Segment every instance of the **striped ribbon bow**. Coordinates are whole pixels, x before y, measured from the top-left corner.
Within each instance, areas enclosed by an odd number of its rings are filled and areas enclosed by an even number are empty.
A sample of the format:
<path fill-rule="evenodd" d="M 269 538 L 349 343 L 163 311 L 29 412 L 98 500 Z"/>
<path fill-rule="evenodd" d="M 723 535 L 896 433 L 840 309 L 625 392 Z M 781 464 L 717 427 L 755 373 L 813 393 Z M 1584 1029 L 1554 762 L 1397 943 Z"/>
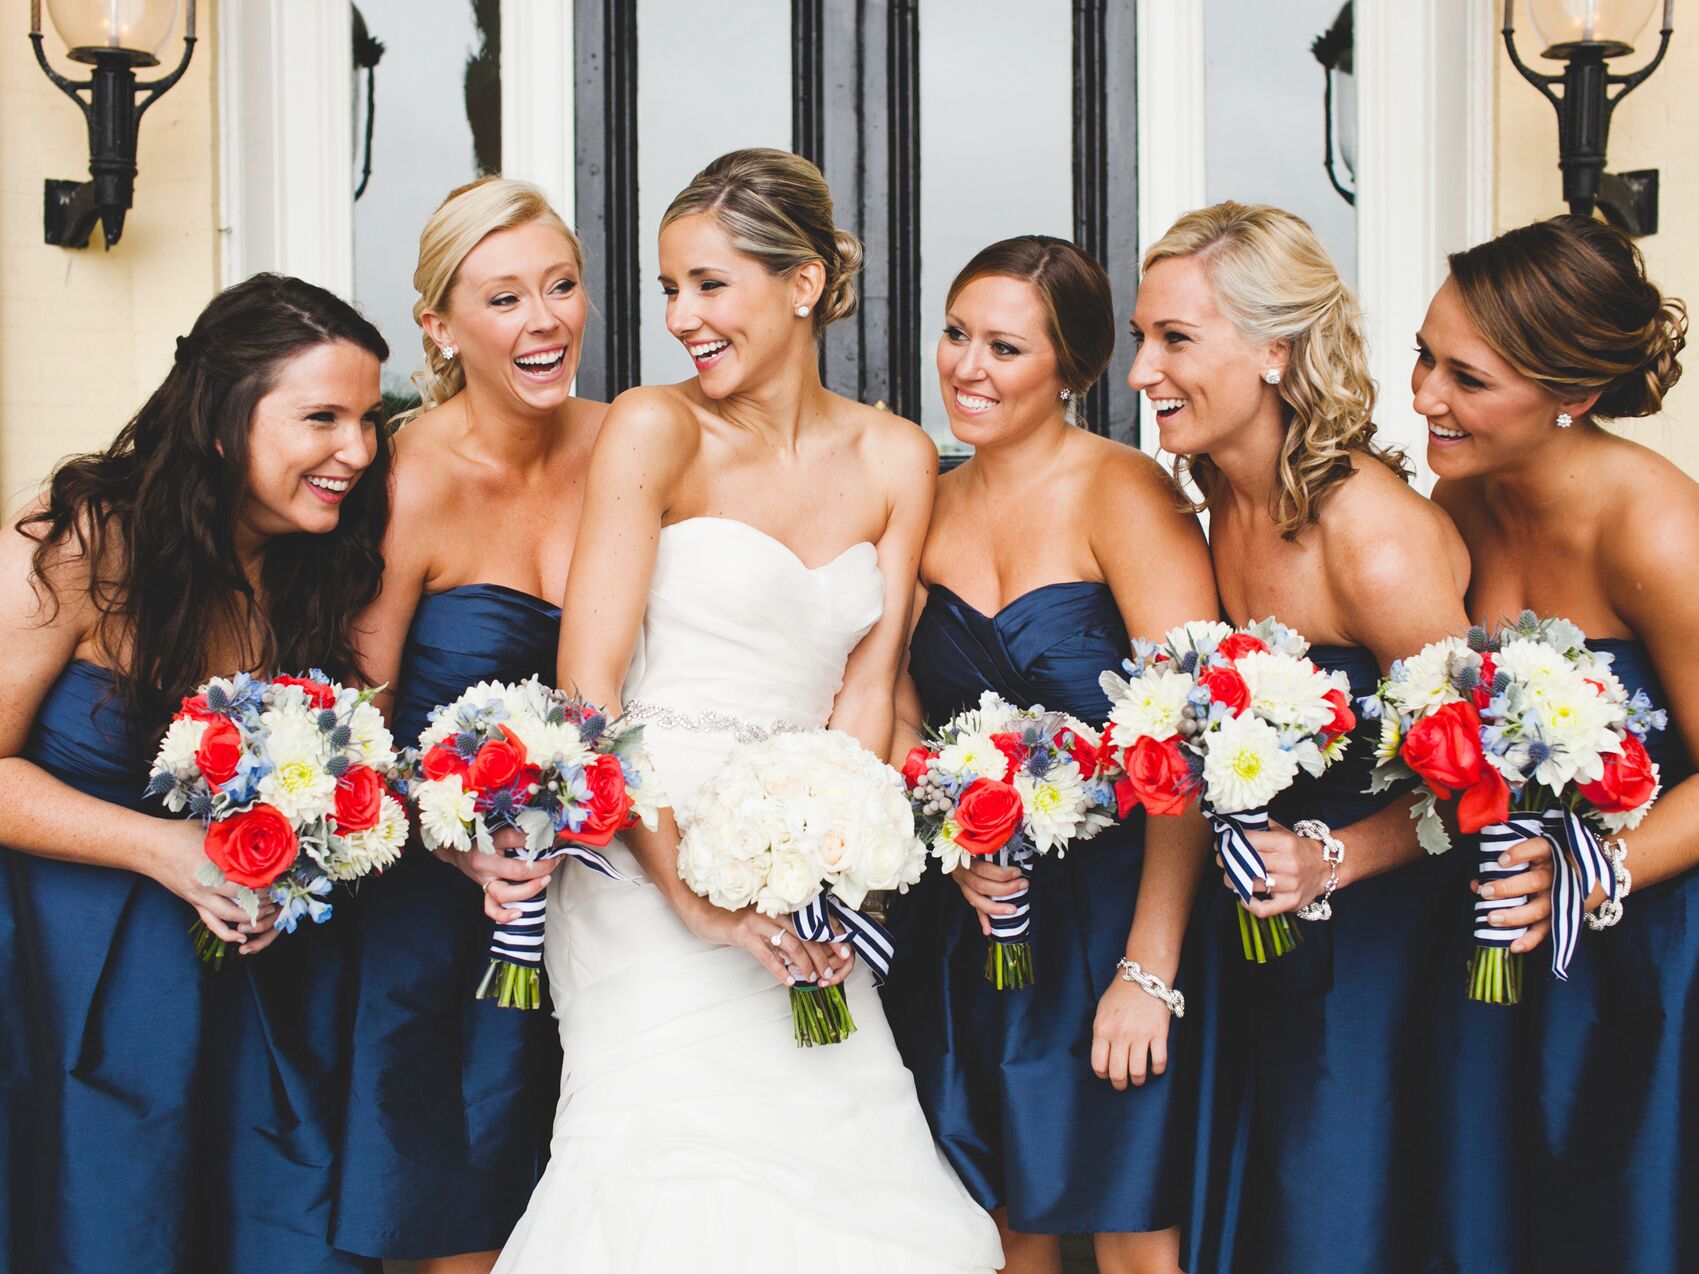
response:
<path fill-rule="evenodd" d="M 846 930 L 843 940 L 848 942 L 872 970 L 875 984 L 882 984 L 889 970 L 894 953 L 894 943 L 889 933 L 877 922 L 843 902 L 828 890 L 824 890 L 814 900 L 790 915 L 790 921 L 797 935 L 805 941 L 825 944 L 841 940 L 833 931 L 831 920 L 835 916 Z"/>
<path fill-rule="evenodd" d="M 1267 830 L 1269 823 L 1267 806 L 1229 813 L 1224 813 L 1205 807 L 1217 838 L 1216 851 L 1222 858 L 1229 880 L 1242 900 L 1250 901 L 1258 883 L 1267 877 L 1266 865 L 1248 838 L 1247 832 Z"/>
<path fill-rule="evenodd" d="M 517 919 L 497 923 L 492 939 L 491 953 L 494 960 L 526 968 L 541 968 L 547 899 L 546 891 L 531 898 L 509 904 L 507 908 L 521 912 Z M 626 879 L 603 854 L 589 847 L 568 844 L 554 846 L 539 854 L 531 855 L 521 848 L 506 850 L 507 856 L 538 861 L 564 856 L 575 858 L 586 866 L 616 881 Z"/>
<path fill-rule="evenodd" d="M 1497 857 L 1519 841 L 1544 836 L 1553 844 L 1552 973 L 1564 981 L 1581 931 L 1587 897 L 1595 887 L 1603 883 L 1610 898 L 1617 897 L 1617 882 L 1593 828 L 1575 812 L 1561 807 L 1542 811 L 1512 813 L 1505 822 L 1488 825 L 1480 832 L 1479 869 L 1483 879 L 1511 880 L 1531 870 L 1529 864 L 1500 867 Z M 1477 899 L 1475 939 L 1481 946 L 1507 946 L 1527 932 L 1526 927 L 1493 928 L 1486 921 L 1492 911 L 1525 905 L 1527 895 L 1505 898 Z"/>

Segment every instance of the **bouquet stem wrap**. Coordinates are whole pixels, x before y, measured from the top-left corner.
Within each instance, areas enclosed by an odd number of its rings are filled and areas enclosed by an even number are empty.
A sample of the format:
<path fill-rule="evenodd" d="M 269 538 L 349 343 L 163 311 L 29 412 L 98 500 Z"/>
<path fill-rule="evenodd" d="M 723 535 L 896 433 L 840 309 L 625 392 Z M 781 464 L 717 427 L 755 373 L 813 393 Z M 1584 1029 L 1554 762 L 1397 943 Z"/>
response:
<path fill-rule="evenodd" d="M 509 909 L 521 912 L 519 918 L 496 924 L 491 943 L 491 960 L 474 994 L 477 999 L 495 999 L 500 1007 L 534 1011 L 541 1007 L 540 980 L 547 901 L 547 892 L 511 904 Z M 507 856 L 537 861 L 564 856 L 574 858 L 615 881 L 626 879 L 602 853 L 587 847 L 567 844 L 554 846 L 542 853 L 533 855 L 522 849 L 506 850 Z"/>
<path fill-rule="evenodd" d="M 1217 840 L 1216 847 L 1235 891 L 1244 902 L 1251 899 L 1257 882 L 1266 879 L 1266 866 L 1248 837 L 1247 832 L 1267 830 L 1269 823 L 1267 806 L 1228 813 L 1207 809 Z M 1288 953 L 1302 943 L 1301 933 L 1289 915 L 1282 914 L 1267 918 L 1255 917 L 1241 905 L 1238 909 L 1238 921 L 1245 959 L 1264 964 Z"/>
<path fill-rule="evenodd" d="M 1012 914 L 990 916 L 990 941 L 983 971 L 987 980 L 997 991 L 1024 989 L 1036 981 L 1032 947 L 1028 937 L 1031 926 L 1030 877 L 1034 854 L 1028 849 L 1011 849 L 1005 846 L 990 856 L 995 865 L 1018 867 L 1026 878 L 1018 892 L 1005 896 L 1001 901 L 1016 908 Z"/>
<path fill-rule="evenodd" d="M 825 944 L 841 940 L 832 928 L 834 916 L 844 928 L 843 938 L 870 967 L 876 985 L 882 984 L 894 953 L 894 944 L 888 932 L 874 920 L 848 905 L 829 891 L 823 891 L 816 899 L 789 916 L 793 929 L 803 941 Z M 789 990 L 795 1036 L 798 1047 L 841 1043 L 857 1031 L 841 985 L 827 987 L 799 984 Z"/>

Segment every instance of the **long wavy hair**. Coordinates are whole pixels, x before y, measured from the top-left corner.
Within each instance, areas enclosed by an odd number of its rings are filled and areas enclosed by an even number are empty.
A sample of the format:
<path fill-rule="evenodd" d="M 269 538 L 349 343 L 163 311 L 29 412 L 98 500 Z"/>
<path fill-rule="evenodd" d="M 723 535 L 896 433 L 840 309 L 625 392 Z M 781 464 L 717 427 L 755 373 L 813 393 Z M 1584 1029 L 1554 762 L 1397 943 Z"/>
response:
<path fill-rule="evenodd" d="M 1282 536 L 1290 541 L 1317 519 L 1328 492 L 1352 473 L 1357 457 L 1370 458 L 1408 480 L 1412 472 L 1402 452 L 1377 442 L 1373 415 L 1376 393 L 1369 371 L 1358 303 L 1307 222 L 1279 208 L 1228 201 L 1183 215 L 1145 255 L 1143 270 L 1167 258 L 1197 258 L 1211 283 L 1218 306 L 1248 340 L 1257 345 L 1287 343 L 1291 357 L 1278 387 L 1287 427 L 1278 463 L 1278 488 L 1273 515 Z M 1192 507 L 1206 509 L 1221 483 L 1220 471 L 1207 454 L 1177 458 L 1175 477 L 1195 483 L 1203 498 Z"/>
<path fill-rule="evenodd" d="M 96 641 L 116 672 L 119 691 L 139 724 L 161 729 L 178 702 L 210 674 L 232 671 L 207 667 L 213 643 L 221 635 L 237 639 L 247 669 L 294 671 L 314 665 L 341 679 L 361 679 L 353 637 L 355 617 L 378 595 L 383 563 L 381 546 L 389 515 L 390 443 L 381 427 L 374 461 L 348 495 L 333 533 L 288 533 L 265 544 L 261 604 L 235 552 L 236 520 L 249 492 L 249 429 L 256 404 L 270 391 L 286 361 L 320 344 L 344 340 L 384 360 L 389 348 L 375 327 L 333 293 L 291 277 L 262 273 L 222 292 L 198 317 L 164 381 L 104 451 L 68 458 L 52 474 L 41 507 L 18 520 L 16 530 L 34 540 L 32 583 L 50 617 L 61 603 L 51 572 L 56 561 L 77 561 L 97 613 Z"/>

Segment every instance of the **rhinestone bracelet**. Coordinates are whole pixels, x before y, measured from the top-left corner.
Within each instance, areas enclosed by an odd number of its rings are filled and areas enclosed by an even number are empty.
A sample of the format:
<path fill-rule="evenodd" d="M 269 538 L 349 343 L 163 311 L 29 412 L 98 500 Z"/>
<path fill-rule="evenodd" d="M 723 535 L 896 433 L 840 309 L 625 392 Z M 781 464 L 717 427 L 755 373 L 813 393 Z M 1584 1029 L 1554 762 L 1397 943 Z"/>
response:
<path fill-rule="evenodd" d="M 1118 961 L 1117 968 L 1122 979 L 1136 984 L 1149 995 L 1163 1002 L 1174 1018 L 1183 1018 L 1185 1009 L 1184 994 L 1171 988 L 1158 976 L 1143 970 L 1138 962 L 1123 958 Z"/>
<path fill-rule="evenodd" d="M 1332 911 L 1330 899 L 1339 884 L 1339 868 L 1345 852 L 1343 843 L 1334 837 L 1328 825 L 1314 818 L 1296 821 L 1292 829 L 1295 835 L 1317 842 L 1321 846 L 1323 860 L 1331 870 L 1322 896 L 1299 907 L 1295 913 L 1298 918 L 1307 921 L 1325 921 L 1331 919 Z"/>
<path fill-rule="evenodd" d="M 1588 927 L 1596 931 L 1612 927 L 1621 920 L 1623 913 L 1622 900 L 1627 897 L 1632 886 L 1632 877 L 1625 864 L 1627 849 L 1626 842 L 1621 838 L 1603 840 L 1601 848 L 1611 866 L 1617 887 L 1615 898 L 1607 897 L 1595 911 L 1586 913 L 1585 918 Z"/>

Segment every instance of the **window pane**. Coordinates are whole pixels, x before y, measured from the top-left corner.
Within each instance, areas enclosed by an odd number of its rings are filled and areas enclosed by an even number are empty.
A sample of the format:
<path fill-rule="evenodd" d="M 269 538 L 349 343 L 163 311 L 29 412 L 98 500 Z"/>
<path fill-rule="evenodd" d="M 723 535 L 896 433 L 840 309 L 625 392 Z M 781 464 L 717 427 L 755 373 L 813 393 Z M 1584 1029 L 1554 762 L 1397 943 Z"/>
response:
<path fill-rule="evenodd" d="M 919 19 L 921 162 L 921 421 L 944 451 L 964 451 L 951 436 L 937 381 L 935 349 L 950 281 L 978 250 L 1002 238 L 1031 232 L 1072 238 L 1072 7 L 1068 0 L 920 0 Z"/>
<path fill-rule="evenodd" d="M 371 175 L 354 208 L 355 299 L 363 312 L 379 327 L 393 351 L 384 373 L 385 394 L 414 395 L 409 376 L 422 365 L 420 337 L 412 316 L 418 237 L 425 220 L 450 190 L 500 166 L 499 0 L 361 0 L 356 9 L 371 38 L 384 45 L 375 72 L 375 94 L 369 99 L 366 72 L 355 71 L 355 186 L 363 179 L 368 100 L 372 101 Z"/>
<path fill-rule="evenodd" d="M 791 88 L 790 5 L 787 0 L 742 0 L 735 8 L 706 6 L 691 0 L 640 0 L 638 15 L 638 181 L 641 318 L 641 376 L 644 383 L 669 383 L 694 375 L 689 357 L 665 328 L 665 300 L 656 281 L 659 270 L 657 240 L 660 219 L 671 200 L 710 160 L 727 151 L 747 147 L 791 148 Z"/>

